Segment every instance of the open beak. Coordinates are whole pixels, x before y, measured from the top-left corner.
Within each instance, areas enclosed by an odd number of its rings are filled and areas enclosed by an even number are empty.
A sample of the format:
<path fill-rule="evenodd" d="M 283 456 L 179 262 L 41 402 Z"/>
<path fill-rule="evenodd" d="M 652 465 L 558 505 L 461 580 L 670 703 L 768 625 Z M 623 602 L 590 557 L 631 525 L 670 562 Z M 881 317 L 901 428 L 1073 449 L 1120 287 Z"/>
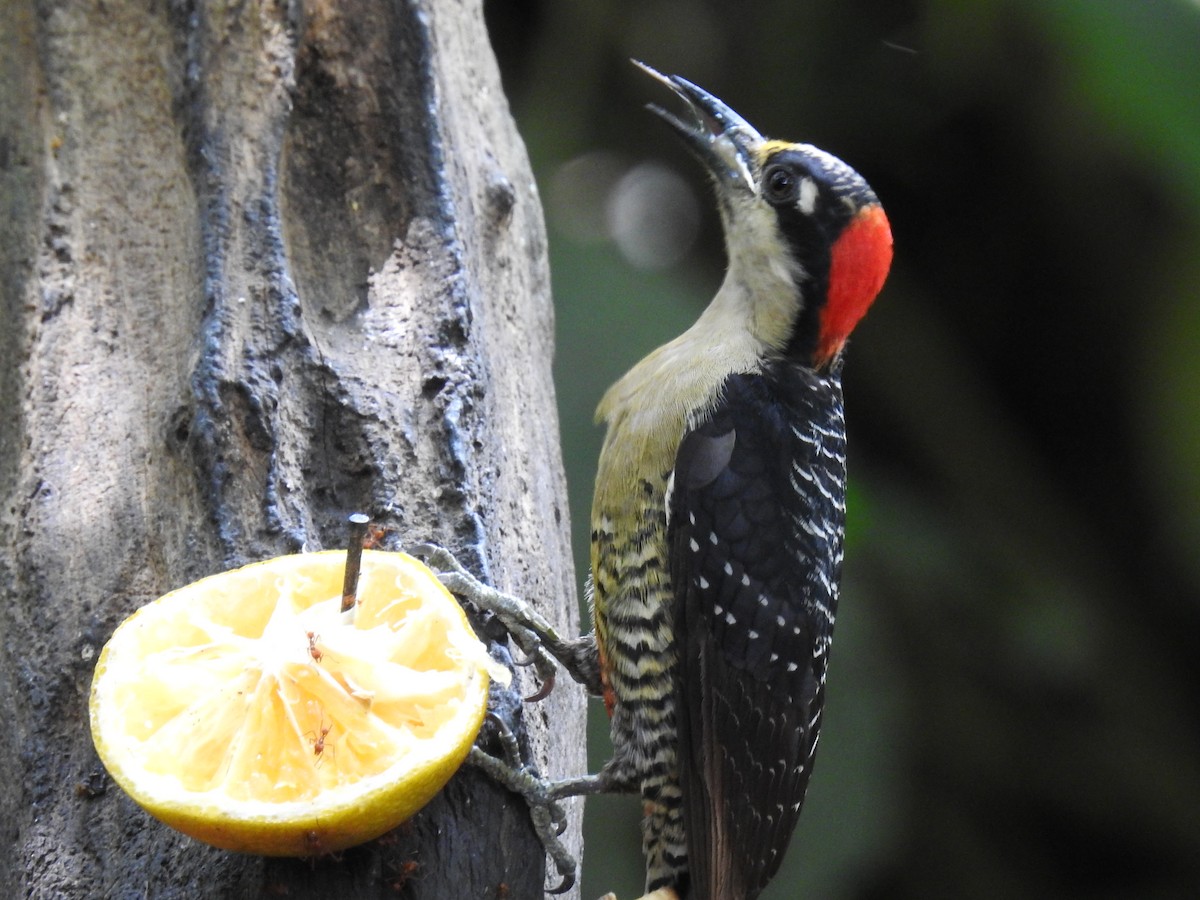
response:
<path fill-rule="evenodd" d="M 693 122 L 689 123 L 655 104 L 649 104 L 647 108 L 668 123 L 683 139 L 720 183 L 743 188 L 753 193 L 756 189 L 752 174 L 756 149 L 765 141 L 757 130 L 718 98 L 678 75 L 665 75 L 639 61 L 633 60 L 637 67 L 669 88 L 686 103 Z"/>

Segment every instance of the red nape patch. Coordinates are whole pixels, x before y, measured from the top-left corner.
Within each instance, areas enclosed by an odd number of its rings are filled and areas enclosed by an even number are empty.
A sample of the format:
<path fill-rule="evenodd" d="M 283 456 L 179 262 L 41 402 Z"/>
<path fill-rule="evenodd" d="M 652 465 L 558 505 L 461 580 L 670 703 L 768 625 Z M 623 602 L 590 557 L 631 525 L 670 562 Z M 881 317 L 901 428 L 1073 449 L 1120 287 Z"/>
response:
<path fill-rule="evenodd" d="M 885 282 L 893 255 L 893 241 L 889 223 L 881 205 L 872 205 L 862 209 L 843 231 L 832 247 L 827 301 L 821 315 L 821 324 L 815 363 L 819 367 L 826 365 L 839 351 L 854 328 L 867 311 Z"/>

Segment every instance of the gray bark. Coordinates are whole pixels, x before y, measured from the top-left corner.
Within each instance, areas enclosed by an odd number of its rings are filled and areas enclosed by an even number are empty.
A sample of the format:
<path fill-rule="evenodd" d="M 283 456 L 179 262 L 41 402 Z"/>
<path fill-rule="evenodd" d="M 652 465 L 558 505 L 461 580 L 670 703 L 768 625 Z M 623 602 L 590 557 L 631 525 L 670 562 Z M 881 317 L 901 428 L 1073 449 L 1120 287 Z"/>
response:
<path fill-rule="evenodd" d="M 337 0 L 217 2 L 16 0 L 0 5 L 0 705 L 7 787 L 0 795 L 0 895 L 42 897 L 533 897 L 541 894 L 545 861 L 522 802 L 467 768 L 413 821 L 385 838 L 329 861 L 273 861 L 221 852 L 177 835 L 139 810 L 103 775 L 87 732 L 87 698 L 95 656 L 115 626 L 138 606 L 197 577 L 274 554 L 341 545 L 345 513 L 366 510 L 398 541 L 439 540 L 499 587 L 535 599 L 564 633 L 578 630 L 550 362 L 552 317 L 541 210 L 525 153 L 507 109 L 477 0 Z M 540 769 L 558 775 L 583 772 L 583 697 L 564 683 L 545 703 L 523 709 L 524 739 Z M 567 842 L 579 853 L 578 809 Z M 532 692 L 522 674 L 513 690 Z"/>

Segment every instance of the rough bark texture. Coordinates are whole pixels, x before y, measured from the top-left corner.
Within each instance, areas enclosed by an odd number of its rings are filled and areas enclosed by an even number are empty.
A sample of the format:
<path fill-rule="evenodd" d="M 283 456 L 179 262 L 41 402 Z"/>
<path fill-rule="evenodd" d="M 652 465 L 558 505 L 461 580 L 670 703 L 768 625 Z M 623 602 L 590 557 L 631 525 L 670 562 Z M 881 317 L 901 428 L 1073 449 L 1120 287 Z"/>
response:
<path fill-rule="evenodd" d="M 552 324 L 541 212 L 525 153 L 506 108 L 477 0 L 337 0 L 215 2 L 15 0 L 0 6 L 0 710 L 0 758 L 7 760 L 6 789 L 0 792 L 0 895 L 42 897 L 536 897 L 542 893 L 544 860 L 522 803 L 468 768 L 415 820 L 382 840 L 330 861 L 269 861 L 216 851 L 175 834 L 140 811 L 105 778 L 91 745 L 85 712 L 94 657 L 119 621 L 144 602 L 197 577 L 270 555 L 340 545 L 346 512 L 364 510 L 405 540 L 437 539 L 501 587 L 538 599 L 565 632 L 577 629 L 550 364 Z M 526 744 L 542 770 L 561 775 L 584 770 L 581 696 L 560 688 L 542 705 L 523 709 Z M 579 852 L 578 819 L 567 834 Z"/>

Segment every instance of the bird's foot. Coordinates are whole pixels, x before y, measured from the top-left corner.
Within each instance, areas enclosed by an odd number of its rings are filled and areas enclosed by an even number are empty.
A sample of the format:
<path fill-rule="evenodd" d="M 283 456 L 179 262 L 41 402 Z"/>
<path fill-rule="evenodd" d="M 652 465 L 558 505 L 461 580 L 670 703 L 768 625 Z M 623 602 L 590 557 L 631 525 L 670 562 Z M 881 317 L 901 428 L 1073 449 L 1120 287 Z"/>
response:
<path fill-rule="evenodd" d="M 535 831 L 547 855 L 553 863 L 561 880 L 557 887 L 545 889 L 547 894 L 559 894 L 570 890 L 576 881 L 577 862 L 560 840 L 567 824 L 566 816 L 553 791 L 553 785 L 540 777 L 536 770 L 522 761 L 516 736 L 500 717 L 489 712 L 488 718 L 496 727 L 503 753 L 503 758 L 496 757 L 475 746 L 470 749 L 468 761 L 485 772 L 492 779 L 525 799 Z"/>
<path fill-rule="evenodd" d="M 557 660 L 575 679 L 597 694 L 601 687 L 594 635 L 568 641 L 561 638 L 547 620 L 526 601 L 488 586 L 471 574 L 449 551 L 435 545 L 422 544 L 411 551 L 426 562 L 447 589 L 481 610 L 495 615 L 529 664 L 534 666 L 542 686 L 526 701 L 542 700 L 554 687 Z M 545 779 L 521 758 L 519 744 L 508 722 L 494 709 L 487 714 L 500 742 L 501 754 L 494 755 L 475 745 L 467 760 L 503 786 L 523 797 L 528 805 L 533 826 L 562 882 L 547 893 L 570 891 L 576 880 L 576 861 L 559 839 L 566 827 L 566 816 L 559 802 L 566 797 L 612 790 L 631 790 L 634 783 L 629 771 L 616 772 L 611 763 L 597 775 L 552 782 Z"/>
<path fill-rule="evenodd" d="M 628 793 L 637 791 L 639 782 L 634 771 L 619 758 L 614 757 L 596 774 L 554 781 L 543 779 L 536 770 L 522 760 L 518 740 L 502 715 L 490 710 L 486 716 L 499 739 L 502 756 L 491 755 L 476 744 L 470 751 L 467 761 L 481 769 L 498 783 L 521 796 L 527 803 L 535 831 L 562 880 L 556 888 L 546 890 L 552 894 L 566 892 L 575 884 L 577 862 L 559 839 L 568 825 L 560 801 L 569 797 L 607 793 Z M 679 900 L 675 897 L 651 893 L 643 900 Z"/>
<path fill-rule="evenodd" d="M 506 629 L 525 658 L 524 665 L 534 665 L 541 687 L 527 701 L 532 702 L 544 699 L 553 688 L 556 676 L 555 659 L 576 679 L 596 695 L 601 691 L 597 656 L 593 636 L 589 635 L 573 640 L 563 639 L 546 619 L 526 601 L 485 584 L 475 577 L 447 549 L 431 544 L 422 544 L 412 549 L 413 553 L 424 560 L 447 589 L 482 610 L 492 613 Z"/>

